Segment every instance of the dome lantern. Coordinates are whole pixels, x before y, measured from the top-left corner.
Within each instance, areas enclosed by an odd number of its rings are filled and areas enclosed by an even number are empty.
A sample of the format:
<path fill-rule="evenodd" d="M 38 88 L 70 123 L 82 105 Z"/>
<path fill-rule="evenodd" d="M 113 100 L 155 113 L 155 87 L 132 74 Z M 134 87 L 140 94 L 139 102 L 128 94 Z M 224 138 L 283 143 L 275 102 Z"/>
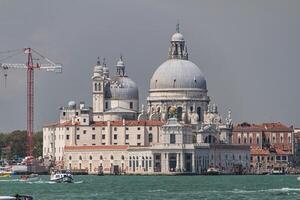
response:
<path fill-rule="evenodd" d="M 179 22 L 176 27 L 176 33 L 173 34 L 171 40 L 171 45 L 169 49 L 169 54 L 168 58 L 171 59 L 179 59 L 188 60 L 188 56 L 187 49 L 185 43 L 184 37 L 183 36 L 179 31 Z"/>

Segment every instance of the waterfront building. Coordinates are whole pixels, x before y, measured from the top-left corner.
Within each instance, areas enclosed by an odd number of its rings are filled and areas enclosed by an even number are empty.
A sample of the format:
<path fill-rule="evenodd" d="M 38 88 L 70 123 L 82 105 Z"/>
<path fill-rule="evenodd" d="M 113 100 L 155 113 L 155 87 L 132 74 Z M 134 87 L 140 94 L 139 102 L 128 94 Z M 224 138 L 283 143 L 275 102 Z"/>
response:
<path fill-rule="evenodd" d="M 205 173 L 209 167 L 217 168 L 226 173 L 238 173 L 247 172 L 250 167 L 250 145 L 232 144 L 232 132 L 233 126 L 230 110 L 225 120 L 221 117 L 215 104 L 210 104 L 205 77 L 198 66 L 189 61 L 187 49 L 183 35 L 179 31 L 179 25 L 175 34 L 171 37 L 168 60 L 159 66 L 151 78 L 147 107 L 143 106 L 139 109 L 138 87 L 126 73 L 124 59 L 120 58 L 116 65 L 116 73 L 112 78 L 105 62 L 101 64 L 99 60 L 94 68 L 92 79 L 92 85 L 93 89 L 92 96 L 93 103 L 92 107 L 88 107 L 82 102 L 78 105 L 72 101 L 60 109 L 60 119 L 58 123 L 48 125 L 43 128 L 44 141 L 43 146 L 43 158 L 53 160 L 58 167 L 73 170 L 86 170 L 91 173 L 117 174 L 121 173 L 134 174 L 148 174 Z"/>
<path fill-rule="evenodd" d="M 277 123 L 273 123 L 251 124 L 246 123 L 238 124 L 233 128 L 233 135 L 232 140 L 234 144 L 243 144 L 251 146 L 251 171 L 255 173 L 264 173 L 271 172 L 275 169 L 286 170 L 291 167 L 294 159 L 294 131 L 292 127 L 289 127 L 279 122 Z"/>

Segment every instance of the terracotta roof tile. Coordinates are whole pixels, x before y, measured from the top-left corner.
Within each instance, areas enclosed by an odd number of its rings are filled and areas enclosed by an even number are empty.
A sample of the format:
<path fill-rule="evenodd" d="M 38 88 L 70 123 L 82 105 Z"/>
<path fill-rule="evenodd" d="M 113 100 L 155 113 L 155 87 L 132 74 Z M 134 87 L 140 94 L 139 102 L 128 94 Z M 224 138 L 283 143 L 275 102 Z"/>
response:
<path fill-rule="evenodd" d="M 258 155 L 265 156 L 270 154 L 269 150 L 267 149 L 256 148 L 252 148 L 250 151 L 250 154 L 253 155 Z"/>

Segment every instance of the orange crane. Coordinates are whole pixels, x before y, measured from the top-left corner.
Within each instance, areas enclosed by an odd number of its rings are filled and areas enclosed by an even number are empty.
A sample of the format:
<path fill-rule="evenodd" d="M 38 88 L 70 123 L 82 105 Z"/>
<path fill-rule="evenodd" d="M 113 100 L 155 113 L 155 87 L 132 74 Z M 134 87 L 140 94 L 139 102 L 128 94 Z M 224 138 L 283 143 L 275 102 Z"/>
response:
<path fill-rule="evenodd" d="M 25 69 L 27 72 L 27 155 L 32 157 L 32 149 L 33 143 L 32 139 L 34 120 L 34 70 L 39 69 L 43 69 L 49 72 L 53 72 L 60 73 L 62 72 L 62 65 L 53 62 L 35 50 L 31 48 L 22 48 L 24 49 L 19 49 L 1 52 L 0 53 L 6 55 L 6 57 L 0 59 L 0 69 L 4 70 L 5 85 L 6 87 L 7 70 L 12 69 Z M 6 60 L 10 59 L 20 54 L 25 54 L 27 60 L 25 64 L 15 63 L 1 63 Z"/>

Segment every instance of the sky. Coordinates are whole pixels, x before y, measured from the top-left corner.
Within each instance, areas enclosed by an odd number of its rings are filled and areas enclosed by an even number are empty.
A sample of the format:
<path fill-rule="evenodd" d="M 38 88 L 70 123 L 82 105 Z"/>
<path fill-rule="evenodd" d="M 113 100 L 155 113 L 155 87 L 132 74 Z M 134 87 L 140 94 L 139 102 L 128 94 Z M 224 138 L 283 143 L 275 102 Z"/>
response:
<path fill-rule="evenodd" d="M 0 52 L 27 47 L 32 47 L 53 61 L 63 64 L 63 74 L 57 74 L 40 70 L 35 72 L 35 120 L 34 131 L 42 130 L 42 126 L 59 120 L 59 107 L 66 106 L 70 100 L 85 101 L 87 105 L 91 105 L 91 77 L 93 68 L 97 61 L 97 57 L 105 58 L 111 74 L 115 74 L 115 65 L 121 53 L 124 57 L 127 74 L 139 85 L 140 104 L 145 104 L 151 77 L 154 72 L 167 58 L 170 39 L 176 28 L 177 21 L 188 46 L 189 59 L 200 67 L 206 78 L 208 91 L 211 101 L 217 104 L 220 112 L 224 117 L 230 108 L 234 123 L 240 123 L 246 121 L 250 123 L 281 122 L 289 126 L 300 127 L 299 85 L 300 61 L 300 1 L 294 0 L 180 0 L 144 0 L 105 0 L 49 0 L 33 1 L 0 0 Z M 9 70 L 5 88 L 3 71 L 0 71 L 0 132 L 7 132 L 18 129 L 26 129 L 26 70 Z M 25 57 L 9 60 L 10 63 L 26 62 Z"/>

